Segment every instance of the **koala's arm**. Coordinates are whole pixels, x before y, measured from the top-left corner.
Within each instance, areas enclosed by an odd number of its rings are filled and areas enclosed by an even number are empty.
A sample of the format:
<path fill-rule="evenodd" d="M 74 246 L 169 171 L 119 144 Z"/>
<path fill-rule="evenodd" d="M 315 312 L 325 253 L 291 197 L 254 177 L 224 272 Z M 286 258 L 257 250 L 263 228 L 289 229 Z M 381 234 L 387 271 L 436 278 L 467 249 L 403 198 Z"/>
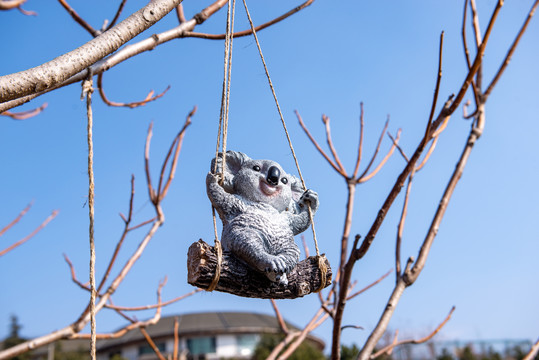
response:
<path fill-rule="evenodd" d="M 290 212 L 289 219 L 290 226 L 294 235 L 304 232 L 310 225 L 311 221 L 309 215 L 308 207 L 310 206 L 313 217 L 318 208 L 319 203 L 318 198 L 318 194 L 311 190 L 306 190 L 300 198 L 292 212 Z"/>
<path fill-rule="evenodd" d="M 243 212 L 245 205 L 240 199 L 233 195 L 226 192 L 221 185 L 219 185 L 217 176 L 209 172 L 206 178 L 206 183 L 207 193 L 210 200 L 212 204 L 216 209 L 222 218 L 237 214 Z"/>

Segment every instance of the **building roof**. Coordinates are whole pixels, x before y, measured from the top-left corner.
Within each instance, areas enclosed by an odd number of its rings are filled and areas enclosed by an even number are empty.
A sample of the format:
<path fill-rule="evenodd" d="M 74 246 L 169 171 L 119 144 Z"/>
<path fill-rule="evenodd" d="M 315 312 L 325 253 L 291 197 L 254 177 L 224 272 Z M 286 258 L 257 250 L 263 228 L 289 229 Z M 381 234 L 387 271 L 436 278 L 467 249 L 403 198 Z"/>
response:
<path fill-rule="evenodd" d="M 164 317 L 155 325 L 150 326 L 145 329 L 154 340 L 160 338 L 173 336 L 174 323 L 174 319 L 177 318 L 179 322 L 179 328 L 178 332 L 180 337 L 185 337 L 208 336 L 222 334 L 269 333 L 280 333 L 281 331 L 277 319 L 273 316 L 263 314 L 242 312 L 207 312 L 203 313 L 194 313 L 175 316 Z M 140 342 L 145 342 L 144 335 L 138 330 L 132 330 L 120 338 L 116 339 L 98 340 L 98 351 L 105 351 L 108 349 L 129 343 Z M 308 336 L 309 340 L 315 343 L 319 347 L 323 349 L 325 345 L 322 340 L 313 336 Z M 299 330 L 298 328 L 286 322 L 290 330 Z"/>

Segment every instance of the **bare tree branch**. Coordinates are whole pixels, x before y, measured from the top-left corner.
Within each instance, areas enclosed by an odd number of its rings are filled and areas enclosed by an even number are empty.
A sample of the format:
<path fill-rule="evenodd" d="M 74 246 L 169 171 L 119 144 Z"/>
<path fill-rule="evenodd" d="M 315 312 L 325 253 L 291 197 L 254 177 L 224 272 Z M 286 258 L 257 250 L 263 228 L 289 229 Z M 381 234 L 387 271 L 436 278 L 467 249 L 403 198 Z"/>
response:
<path fill-rule="evenodd" d="M 195 289 L 195 290 L 167 301 L 165 302 L 150 305 L 146 305 L 133 307 L 128 307 L 106 304 L 103 307 L 115 310 L 126 311 L 138 311 L 151 309 L 166 306 L 184 299 L 204 290 L 200 289 Z"/>
<path fill-rule="evenodd" d="M 334 147 L 331 135 L 330 122 L 330 121 L 329 117 L 324 114 L 322 116 L 322 120 L 325 126 L 326 132 L 326 136 L 327 142 L 332 154 L 335 161 L 339 168 L 345 176 L 346 177 L 348 177 L 344 168 L 342 164 Z"/>
<path fill-rule="evenodd" d="M 10 10 L 16 8 L 17 8 L 26 2 L 28 0 L 1 0 L 0 3 L 0 10 Z"/>
<path fill-rule="evenodd" d="M 179 340 L 179 324 L 178 317 L 175 317 L 174 322 L 174 347 L 172 360 L 178 360 Z"/>
<path fill-rule="evenodd" d="M 367 166 L 364 170 L 362 174 L 358 177 L 357 182 L 360 182 L 360 179 L 364 178 L 364 177 L 370 169 L 370 168 L 374 162 L 379 151 L 381 146 L 382 141 L 387 130 L 389 123 L 389 116 L 385 124 L 380 136 L 374 153 L 370 161 Z"/>
<path fill-rule="evenodd" d="M 142 254 L 148 244 L 165 220 L 161 206 L 161 202 L 166 194 L 165 190 L 159 197 L 152 199 L 152 203 L 156 212 L 156 216 L 145 236 L 120 270 L 118 274 L 112 281 L 105 291 L 101 293 L 98 301 L 95 307 L 95 313 L 99 312 L 105 306 Z M 78 318 L 71 324 L 61 329 L 33 339 L 28 340 L 11 348 L 0 351 L 0 360 L 11 358 L 17 355 L 38 347 L 48 344 L 61 339 L 88 338 L 91 334 L 79 334 L 82 329 L 87 325 L 90 320 L 89 303 Z M 155 318 L 147 322 L 137 322 L 127 326 L 122 330 L 112 334 L 101 334 L 97 338 L 109 338 L 120 337 L 128 331 L 136 328 L 146 326 L 154 321 L 157 322 L 160 317 L 160 312 L 161 306 L 158 305 Z M 74 275 L 74 268 L 66 256 L 66 260 L 70 266 L 73 280 L 81 287 L 86 290 L 85 285 L 79 282 Z M 176 169 L 178 157 L 174 156 L 169 167 Z M 150 128 L 146 146 L 146 155 L 148 155 L 149 147 L 149 139 L 151 136 L 151 128 Z M 145 157 L 147 175 L 149 181 L 149 157 Z M 175 138 L 171 146 L 170 152 L 174 146 L 178 146 L 179 142 Z M 158 302 L 161 303 L 160 292 L 161 285 L 158 291 Z M 187 126 L 185 124 L 181 131 L 185 131 Z M 125 220 L 131 219 L 131 215 L 128 216 Z M 173 174 L 168 178 L 171 182 Z M 130 209 L 132 209 L 132 203 L 130 199 Z M 123 315 L 120 310 L 116 310 L 118 313 Z M 130 223 L 126 220 L 126 227 Z M 162 167 L 166 166 L 166 162 L 164 162 Z M 114 254 L 111 263 L 115 259 Z M 153 190 L 150 183 L 149 188 Z"/>
<path fill-rule="evenodd" d="M 357 178 L 357 176 L 362 156 L 363 141 L 364 129 L 364 111 L 363 102 L 361 102 L 360 105 L 360 134 L 359 138 L 358 151 L 356 163 L 353 175 L 353 178 Z"/>
<path fill-rule="evenodd" d="M 280 327 L 283 333 L 286 335 L 290 332 L 289 331 L 288 327 L 285 322 L 278 308 L 275 300 L 274 299 L 270 299 L 270 301 L 274 310 L 276 316 Z"/>
<path fill-rule="evenodd" d="M 161 93 L 153 97 L 154 91 L 152 90 L 150 91 L 144 100 L 136 102 L 124 103 L 114 102 L 109 100 L 106 96 L 103 87 L 102 81 L 103 73 L 99 73 L 97 77 L 97 84 L 99 93 L 102 99 L 107 105 L 115 107 L 125 107 L 134 108 L 145 105 L 150 102 L 154 101 L 160 98 L 170 89 L 170 85 Z"/>
<path fill-rule="evenodd" d="M 462 85 L 458 93 L 452 102 L 450 107 L 444 112 L 448 114 L 452 114 L 460 104 L 473 78 L 477 72 L 482 63 L 482 58 L 483 58 L 485 49 L 489 39 L 492 28 L 497 18 L 498 14 L 500 10 L 503 5 L 503 0 L 498 0 L 497 4 L 490 19 L 484 38 L 479 47 L 476 56 L 467 76 Z M 441 122 L 443 119 L 439 118 L 436 120 Z"/>
<path fill-rule="evenodd" d="M 358 179 L 357 181 L 358 183 L 362 183 L 367 181 L 373 178 L 381 169 L 392 155 L 397 145 L 400 138 L 401 130 L 402 129 L 399 129 L 393 143 L 388 152 L 382 160 L 374 170 L 370 173 L 366 175 L 362 174 Z M 373 157 L 373 161 L 374 159 L 376 155 L 374 155 Z M 372 164 L 370 162 L 369 166 Z"/>
<path fill-rule="evenodd" d="M 330 165 L 334 168 L 335 171 L 345 177 L 347 176 L 331 159 L 324 151 L 313 137 L 303 121 L 302 118 L 297 110 L 295 110 L 295 113 L 302 128 L 313 144 Z"/>
<path fill-rule="evenodd" d="M 177 6 L 181 0 L 154 0 L 111 29 L 78 48 L 51 61 L 31 69 L 0 77 L 0 102 L 4 102 L 53 88 L 69 78 L 87 68 L 99 60 L 115 51 L 122 45 L 154 24 Z"/>
<path fill-rule="evenodd" d="M 352 294 L 347 297 L 347 300 L 350 300 L 359 295 L 363 293 L 379 283 L 387 277 L 392 271 L 393 270 L 389 270 L 389 271 L 373 282 L 360 290 Z"/>
<path fill-rule="evenodd" d="M 11 118 L 15 120 L 24 120 L 32 117 L 37 115 L 43 111 L 48 105 L 47 103 L 43 103 L 40 107 L 33 109 L 25 111 L 19 112 L 13 112 L 5 111 L 2 113 L 0 113 L 0 116 L 6 116 Z"/>
<path fill-rule="evenodd" d="M 315 1 L 313 0 L 309 0 L 307 1 L 284 14 L 274 19 L 256 27 L 255 26 L 255 31 L 263 30 L 264 29 L 281 21 L 298 12 L 310 5 Z M 210 34 L 191 32 L 186 32 L 184 36 L 187 37 L 193 37 L 214 40 L 222 40 L 226 38 L 226 34 Z M 236 38 L 251 35 L 252 33 L 252 29 L 249 29 L 241 31 L 232 34 L 233 38 Z"/>
<path fill-rule="evenodd" d="M 160 360 L 166 360 L 166 359 L 162 354 L 151 338 L 150 336 L 145 329 L 146 328 L 140 327 L 139 329 L 145 338 L 147 342 L 150 346 L 159 359 Z"/>
<path fill-rule="evenodd" d="M 75 50 L 39 67 L 18 73 L 0 77 L 0 91 L 11 86 L 10 96 L 0 96 L 0 113 L 25 103 L 52 90 L 78 82 L 87 78 L 88 72 L 97 75 L 109 69 L 126 60 L 143 52 L 152 50 L 157 46 L 174 39 L 187 37 L 192 35 L 191 31 L 197 26 L 201 24 L 226 4 L 228 0 L 217 0 L 189 20 L 170 30 L 157 34 L 121 49 L 110 56 L 106 57 L 132 38 L 127 39 L 112 49 L 107 48 L 107 52 L 102 52 L 89 59 L 85 52 L 96 44 L 102 44 L 104 36 L 115 29 L 119 31 L 124 28 L 123 24 L 129 20 L 135 24 L 140 17 L 134 17 L 145 10 L 149 5 L 95 39 Z M 47 79 L 43 80 L 43 76 L 20 81 L 31 87 L 24 88 L 17 84 L 9 84 L 10 79 L 16 79 L 36 70 L 42 75 L 42 67 L 50 67 L 54 70 L 58 69 L 66 58 L 71 56 L 84 59 L 84 65 L 77 63 L 76 71 L 70 71 L 68 77 L 62 74 L 62 78 Z M 311 0 L 293 9 L 294 13 L 304 8 L 315 0 Z M 181 0 L 153 0 L 152 2 L 166 3 L 168 8 L 170 2 L 176 3 Z"/>
<path fill-rule="evenodd" d="M 185 17 L 183 8 L 183 4 L 180 3 L 176 8 L 177 17 L 180 25 L 181 24 L 187 21 Z"/>
<path fill-rule="evenodd" d="M 0 236 L 1 236 L 20 221 L 33 205 L 33 201 L 32 201 L 21 211 L 15 219 L 10 222 L 10 223 L 0 230 Z"/>
<path fill-rule="evenodd" d="M 46 226 L 51 220 L 55 218 L 58 213 L 58 210 L 56 210 L 52 212 L 50 216 L 41 223 L 35 230 L 25 237 L 4 249 L 5 250 L 0 250 L 0 257 L 4 255 L 17 247 L 21 245 L 30 239 L 34 236 Z M 25 212 L 26 209 L 22 211 Z M 7 226 L 10 227 L 11 224 Z M 4 229 L 1 230 L 4 231 Z"/>
<path fill-rule="evenodd" d="M 119 18 L 127 0 L 122 0 L 116 13 L 113 19 L 108 26 L 106 30 L 108 30 L 115 26 L 116 23 Z M 178 5 L 181 6 L 181 5 L 182 4 Z"/>
<path fill-rule="evenodd" d="M 399 341 L 395 341 L 391 344 L 383 348 L 371 356 L 370 359 L 375 359 L 380 356 L 384 354 L 389 354 L 395 347 L 406 344 L 419 344 L 424 343 L 428 341 L 437 334 L 450 319 L 451 316 L 455 309 L 455 307 L 453 306 L 446 318 L 438 326 L 435 330 L 428 335 L 420 339 L 414 340 L 416 339 L 411 339 Z"/>
<path fill-rule="evenodd" d="M 522 359 L 525 360 L 532 360 L 539 352 L 539 339 L 538 339 L 535 344 L 534 344 L 530 350 L 530 352 Z"/>
<path fill-rule="evenodd" d="M 490 94 L 509 63 L 514 52 L 519 42 L 536 10 L 539 4 L 539 0 L 536 0 L 533 5 L 528 14 L 520 30 L 507 53 L 504 60 L 493 79 L 487 88 L 483 95 L 487 98 Z"/>
<path fill-rule="evenodd" d="M 85 290 L 90 291 L 90 288 L 88 284 L 84 284 L 78 280 L 74 267 L 71 261 L 67 255 L 63 253 L 64 259 L 68 265 L 69 266 L 72 279 L 72 281 L 82 289 Z"/>
<path fill-rule="evenodd" d="M 95 29 L 84 20 L 65 0 L 58 0 L 59 2 L 74 20 L 83 28 L 91 34 L 94 38 L 98 36 L 101 32 Z"/>

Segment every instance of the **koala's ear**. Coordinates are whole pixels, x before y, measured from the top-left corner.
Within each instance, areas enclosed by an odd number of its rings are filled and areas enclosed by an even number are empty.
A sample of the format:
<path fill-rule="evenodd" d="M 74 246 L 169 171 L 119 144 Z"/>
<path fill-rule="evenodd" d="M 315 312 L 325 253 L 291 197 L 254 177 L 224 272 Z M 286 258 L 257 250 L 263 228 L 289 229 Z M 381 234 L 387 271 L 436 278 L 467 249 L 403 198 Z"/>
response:
<path fill-rule="evenodd" d="M 233 180 L 235 176 L 240 170 L 246 161 L 251 160 L 248 156 L 243 153 L 230 150 L 226 152 L 223 184 L 223 188 L 228 192 L 233 192 Z M 216 173 L 221 173 L 223 165 L 223 154 L 219 152 L 217 159 L 217 169 Z M 216 159 L 214 158 L 211 163 L 211 172 L 214 173 Z"/>

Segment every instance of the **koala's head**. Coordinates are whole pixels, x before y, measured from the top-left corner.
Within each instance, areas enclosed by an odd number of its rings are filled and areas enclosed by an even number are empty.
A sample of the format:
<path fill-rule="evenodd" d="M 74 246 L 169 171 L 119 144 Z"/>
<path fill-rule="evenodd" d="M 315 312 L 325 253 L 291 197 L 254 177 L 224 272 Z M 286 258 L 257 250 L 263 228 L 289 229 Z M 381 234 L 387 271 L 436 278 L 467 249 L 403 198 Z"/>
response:
<path fill-rule="evenodd" d="M 223 183 L 223 187 L 227 192 L 239 195 L 248 200 L 255 202 L 260 202 L 269 204 L 280 212 L 284 211 L 291 207 L 291 211 L 295 208 L 295 204 L 298 200 L 303 192 L 299 179 L 292 175 L 286 173 L 278 163 L 270 160 L 255 160 L 240 152 L 231 151 L 227 151 L 225 161 L 225 167 Z M 217 161 L 217 173 L 220 173 L 222 168 L 222 155 L 220 152 Z M 214 172 L 215 162 L 215 158 L 212 162 L 211 172 Z"/>

